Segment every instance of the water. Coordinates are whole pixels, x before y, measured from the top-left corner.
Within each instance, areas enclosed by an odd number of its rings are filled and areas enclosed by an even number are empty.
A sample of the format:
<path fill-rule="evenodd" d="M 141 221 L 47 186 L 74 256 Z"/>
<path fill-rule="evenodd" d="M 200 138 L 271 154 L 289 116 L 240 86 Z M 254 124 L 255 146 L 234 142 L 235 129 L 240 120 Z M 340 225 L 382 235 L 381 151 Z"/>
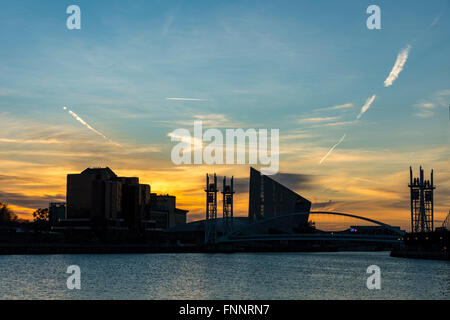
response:
<path fill-rule="evenodd" d="M 22 255 L 0 256 L 0 299 L 443 299 L 450 300 L 450 263 L 445 261 L 420 260 L 389 257 L 389 252 L 361 253 L 343 252 L 334 253 L 188 254 L 132 254 L 110 255 Z M 381 290 L 368 290 L 366 286 L 366 268 L 374 264 L 381 268 Z M 81 269 L 81 290 L 68 290 L 66 284 L 67 277 L 66 270 L 69 265 L 78 265 Z"/>

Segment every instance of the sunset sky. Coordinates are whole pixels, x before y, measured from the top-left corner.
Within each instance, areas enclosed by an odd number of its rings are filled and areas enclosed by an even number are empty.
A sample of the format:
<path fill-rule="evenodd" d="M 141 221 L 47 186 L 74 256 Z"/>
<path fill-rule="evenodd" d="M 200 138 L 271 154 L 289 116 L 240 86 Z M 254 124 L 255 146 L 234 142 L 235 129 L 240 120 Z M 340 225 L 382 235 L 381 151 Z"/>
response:
<path fill-rule="evenodd" d="M 0 202 L 7 202 L 22 218 L 29 218 L 36 208 L 48 206 L 49 201 L 65 201 L 66 174 L 80 172 L 88 167 L 109 167 L 121 176 L 139 176 L 141 183 L 150 183 L 152 192 L 176 194 L 178 207 L 190 210 L 189 221 L 204 217 L 204 183 L 206 173 L 235 176 L 237 188 L 235 216 L 247 216 L 249 165 L 174 165 L 169 155 L 175 144 L 168 135 L 177 128 L 193 129 L 193 120 L 202 120 L 204 128 L 263 128 L 280 130 L 280 173 L 274 178 L 312 201 L 314 209 L 348 212 L 409 228 L 409 165 L 418 174 L 419 166 L 423 165 L 427 178 L 433 168 L 435 173 L 435 219 L 442 221 L 450 210 L 450 18 L 450 1 L 376 1 L 381 10 L 381 30 L 368 30 L 366 8 L 374 1 L 111 1 L 17 1 L 3 0 L 0 6 Z M 81 7 L 81 30 L 68 30 L 66 8 L 74 3 Z"/>

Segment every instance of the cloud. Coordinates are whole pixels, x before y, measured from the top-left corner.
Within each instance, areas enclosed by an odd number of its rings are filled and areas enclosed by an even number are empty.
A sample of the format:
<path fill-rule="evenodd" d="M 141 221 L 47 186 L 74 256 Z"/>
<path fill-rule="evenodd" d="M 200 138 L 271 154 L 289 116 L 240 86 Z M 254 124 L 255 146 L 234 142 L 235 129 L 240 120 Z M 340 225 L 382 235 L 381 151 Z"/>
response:
<path fill-rule="evenodd" d="M 206 126 L 207 127 L 218 127 L 229 126 L 233 126 L 231 120 L 226 115 L 222 114 L 197 114 L 199 115 L 194 115 L 194 121 L 202 121 L 202 125 Z"/>
<path fill-rule="evenodd" d="M 375 93 L 373 96 L 367 99 L 365 103 L 362 107 L 360 112 L 356 118 L 356 120 L 360 119 L 363 114 L 368 110 L 375 99 L 376 97 Z"/>
<path fill-rule="evenodd" d="M 28 177 L 13 175 L 15 176 L 9 175 L 4 175 L 0 174 L 0 182 L 4 184 L 19 183 L 26 183 L 35 182 L 40 179 L 34 177 Z"/>
<path fill-rule="evenodd" d="M 329 107 L 317 109 L 317 111 L 335 110 L 340 110 L 353 108 L 355 106 L 351 103 L 346 103 L 346 104 L 331 106 L 333 107 Z"/>
<path fill-rule="evenodd" d="M 322 164 L 326 159 L 333 151 L 337 146 L 343 142 L 346 136 L 346 135 L 345 133 L 342 137 L 327 153 L 319 162 L 319 164 Z"/>
<path fill-rule="evenodd" d="M 272 179 L 284 185 L 289 188 L 294 190 L 298 190 L 302 189 L 309 188 L 313 185 L 314 175 L 308 174 L 302 174 L 282 172 L 280 172 L 275 175 L 271 176 Z"/>
<path fill-rule="evenodd" d="M 317 136 L 312 134 L 311 134 L 306 131 L 302 130 L 292 130 L 294 131 L 287 132 L 287 133 L 280 136 L 280 140 L 303 140 L 307 139 L 314 138 Z"/>
<path fill-rule="evenodd" d="M 344 126 L 348 125 L 353 124 L 356 122 L 354 121 L 339 121 L 337 122 L 333 122 L 322 124 L 321 123 L 320 127 L 331 127 Z M 318 127 L 320 126 L 316 126 L 314 127 Z"/>
<path fill-rule="evenodd" d="M 414 105 L 415 108 L 419 109 L 419 110 L 415 115 L 420 118 L 428 118 L 434 115 L 434 113 L 433 109 L 434 109 L 436 105 L 434 103 L 428 102 L 421 102 Z"/>
<path fill-rule="evenodd" d="M 120 148 L 110 143 L 105 143 L 103 139 L 92 139 L 92 131 L 81 129 L 76 122 L 65 123 L 57 122 L 51 124 L 41 123 L 34 120 L 18 120 L 14 117 L 6 116 L 3 120 L 2 132 L 0 139 L 0 161 L 4 167 L 8 163 L 21 163 L 22 167 L 34 164 L 58 166 L 73 166 L 77 167 L 96 166 L 115 161 L 125 162 L 133 160 L 148 165 L 148 160 L 151 153 L 161 152 L 167 144 L 153 145 L 125 143 Z M 10 168 L 3 168 L 3 172 L 18 172 Z M 35 170 L 42 170 L 36 167 Z M 20 172 L 24 170 L 19 168 Z"/>
<path fill-rule="evenodd" d="M 202 121 L 202 125 L 205 129 L 206 127 L 213 128 L 244 128 L 252 126 L 248 123 L 240 122 L 236 122 L 231 119 L 226 115 L 222 114 L 215 114 L 205 114 L 185 115 L 184 120 L 167 120 L 157 121 L 163 123 L 168 123 L 172 126 L 174 123 L 181 126 L 185 126 L 192 127 L 195 120 L 196 121 Z"/>
<path fill-rule="evenodd" d="M 0 143 L 4 143 L 21 144 L 51 144 L 62 143 L 64 142 L 59 140 L 53 139 L 16 139 L 4 138 L 0 138 Z"/>
<path fill-rule="evenodd" d="M 439 91 L 434 94 L 433 99 L 436 103 L 437 104 L 443 107 L 448 107 L 450 104 L 450 89 L 446 89 L 448 90 L 443 90 Z"/>
<path fill-rule="evenodd" d="M 327 201 L 329 202 L 318 202 L 312 203 L 312 207 L 311 208 L 312 210 L 319 209 L 325 209 L 336 204 L 336 202 L 334 202 L 331 200 Z"/>
<path fill-rule="evenodd" d="M 284 172 L 280 172 L 276 174 L 269 177 L 292 190 L 302 190 L 311 189 L 314 185 L 314 179 L 315 175 L 309 174 L 301 174 Z M 234 187 L 237 194 L 247 194 L 249 191 L 249 177 L 234 177 Z"/>
<path fill-rule="evenodd" d="M 422 102 L 424 103 L 417 104 L 416 106 L 421 108 L 432 109 L 436 106 L 432 103 L 426 102 Z"/>
<path fill-rule="evenodd" d="M 384 82 L 384 86 L 387 87 L 391 86 L 393 83 L 398 77 L 400 73 L 403 69 L 406 62 L 408 58 L 409 52 L 411 48 L 411 45 L 407 45 L 405 48 L 400 51 L 398 55 L 392 70 L 391 71 L 389 75 Z"/>
<path fill-rule="evenodd" d="M 95 129 L 87 123 L 80 117 L 74 112 L 66 107 L 67 106 L 63 106 L 63 110 L 67 110 L 69 114 L 82 124 L 87 128 L 109 142 L 117 146 L 119 146 L 121 145 L 113 141 L 102 133 Z"/>
<path fill-rule="evenodd" d="M 300 119 L 297 121 L 299 124 L 308 124 L 312 123 L 312 124 L 316 123 L 331 122 L 338 120 L 341 117 L 314 117 L 310 118 L 306 118 Z"/>
<path fill-rule="evenodd" d="M 190 133 L 186 135 L 182 135 L 174 133 L 175 132 L 171 132 L 166 135 L 171 138 L 172 141 L 179 141 L 188 144 L 184 149 L 181 150 L 184 152 L 188 152 L 198 150 L 203 150 L 203 140 L 199 139 L 194 136 L 191 136 Z"/>
<path fill-rule="evenodd" d="M 450 94 L 450 89 L 445 89 L 447 90 L 442 90 L 436 93 L 436 95 L 441 96 L 449 96 Z"/>
<path fill-rule="evenodd" d="M 54 195 L 45 194 L 38 196 L 33 194 L 32 196 L 20 193 L 16 193 L 6 192 L 0 190 L 0 202 L 6 202 L 6 203 L 21 207 L 29 208 L 31 209 L 44 208 L 48 207 L 50 202 L 64 202 L 66 197 L 62 194 L 58 194 Z"/>
<path fill-rule="evenodd" d="M 448 108 L 450 104 L 450 89 L 441 90 L 434 93 L 426 100 L 422 100 L 412 106 L 417 109 L 417 113 L 413 114 L 417 117 L 422 118 L 428 118 L 434 115 L 436 108 L 441 107 Z"/>
<path fill-rule="evenodd" d="M 436 25 L 439 21 L 441 16 L 439 15 L 435 17 L 430 26 L 432 27 Z"/>

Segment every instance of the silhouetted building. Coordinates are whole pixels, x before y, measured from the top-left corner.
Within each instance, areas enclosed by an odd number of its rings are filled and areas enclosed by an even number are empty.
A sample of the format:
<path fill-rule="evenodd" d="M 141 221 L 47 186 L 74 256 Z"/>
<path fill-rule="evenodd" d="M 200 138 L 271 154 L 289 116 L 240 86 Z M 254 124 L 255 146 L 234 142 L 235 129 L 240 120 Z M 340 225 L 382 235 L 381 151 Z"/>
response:
<path fill-rule="evenodd" d="M 119 177 L 109 168 L 89 168 L 78 174 L 67 174 L 67 211 L 65 221 L 61 221 L 60 226 L 68 227 L 72 225 L 77 227 L 86 226 L 104 225 L 109 230 L 121 231 L 127 230 L 139 235 L 142 231 L 165 229 L 179 224 L 186 223 L 186 210 L 177 209 L 175 205 L 175 196 L 159 196 L 151 193 L 150 185 L 139 183 L 139 177 Z"/>
<path fill-rule="evenodd" d="M 150 185 L 139 184 L 138 178 L 128 179 L 130 178 L 119 178 L 122 179 L 122 215 L 126 223 L 133 231 L 139 231 L 141 222 L 145 217 L 150 209 Z"/>
<path fill-rule="evenodd" d="M 66 217 L 66 203 L 50 203 L 49 208 L 49 221 L 51 226 L 55 226 L 59 221 L 65 219 Z"/>
<path fill-rule="evenodd" d="M 91 219 L 102 218 L 108 218 L 115 219 L 121 217 L 121 208 L 122 186 L 115 173 L 110 168 L 88 168 L 80 174 L 67 174 L 67 219 L 89 218 Z"/>
<path fill-rule="evenodd" d="M 258 171 L 250 167 L 249 210 L 248 216 L 250 222 L 257 222 L 268 218 L 280 216 L 287 214 L 298 213 L 309 213 L 311 206 L 311 202 L 279 183 L 267 176 L 263 175 Z M 308 220 L 308 215 L 303 215 L 302 220 L 306 223 Z"/>
<path fill-rule="evenodd" d="M 173 227 L 177 225 L 184 224 L 186 223 L 187 210 L 184 210 L 176 208 L 176 197 L 169 195 L 158 195 L 155 193 L 150 194 L 150 207 L 151 209 L 149 219 L 156 221 L 156 226 L 159 228 L 165 229 Z"/>

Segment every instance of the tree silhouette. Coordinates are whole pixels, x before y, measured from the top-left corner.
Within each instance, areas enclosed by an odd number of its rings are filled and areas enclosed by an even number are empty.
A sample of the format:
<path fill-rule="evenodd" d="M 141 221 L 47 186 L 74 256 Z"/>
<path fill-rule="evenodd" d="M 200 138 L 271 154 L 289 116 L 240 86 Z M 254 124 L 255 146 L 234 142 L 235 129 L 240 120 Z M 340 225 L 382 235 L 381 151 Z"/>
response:
<path fill-rule="evenodd" d="M 34 222 L 48 221 L 49 219 L 49 209 L 47 208 L 43 209 L 39 208 L 33 214 Z"/>
<path fill-rule="evenodd" d="M 36 229 L 39 231 L 47 229 L 49 225 L 49 210 L 48 208 L 42 209 L 40 208 L 33 212 L 33 219 L 34 217 L 33 223 Z"/>
<path fill-rule="evenodd" d="M 12 222 L 16 222 L 18 219 L 17 215 L 15 215 L 9 207 L 7 203 L 4 203 L 0 202 L 0 224 L 7 224 Z"/>

